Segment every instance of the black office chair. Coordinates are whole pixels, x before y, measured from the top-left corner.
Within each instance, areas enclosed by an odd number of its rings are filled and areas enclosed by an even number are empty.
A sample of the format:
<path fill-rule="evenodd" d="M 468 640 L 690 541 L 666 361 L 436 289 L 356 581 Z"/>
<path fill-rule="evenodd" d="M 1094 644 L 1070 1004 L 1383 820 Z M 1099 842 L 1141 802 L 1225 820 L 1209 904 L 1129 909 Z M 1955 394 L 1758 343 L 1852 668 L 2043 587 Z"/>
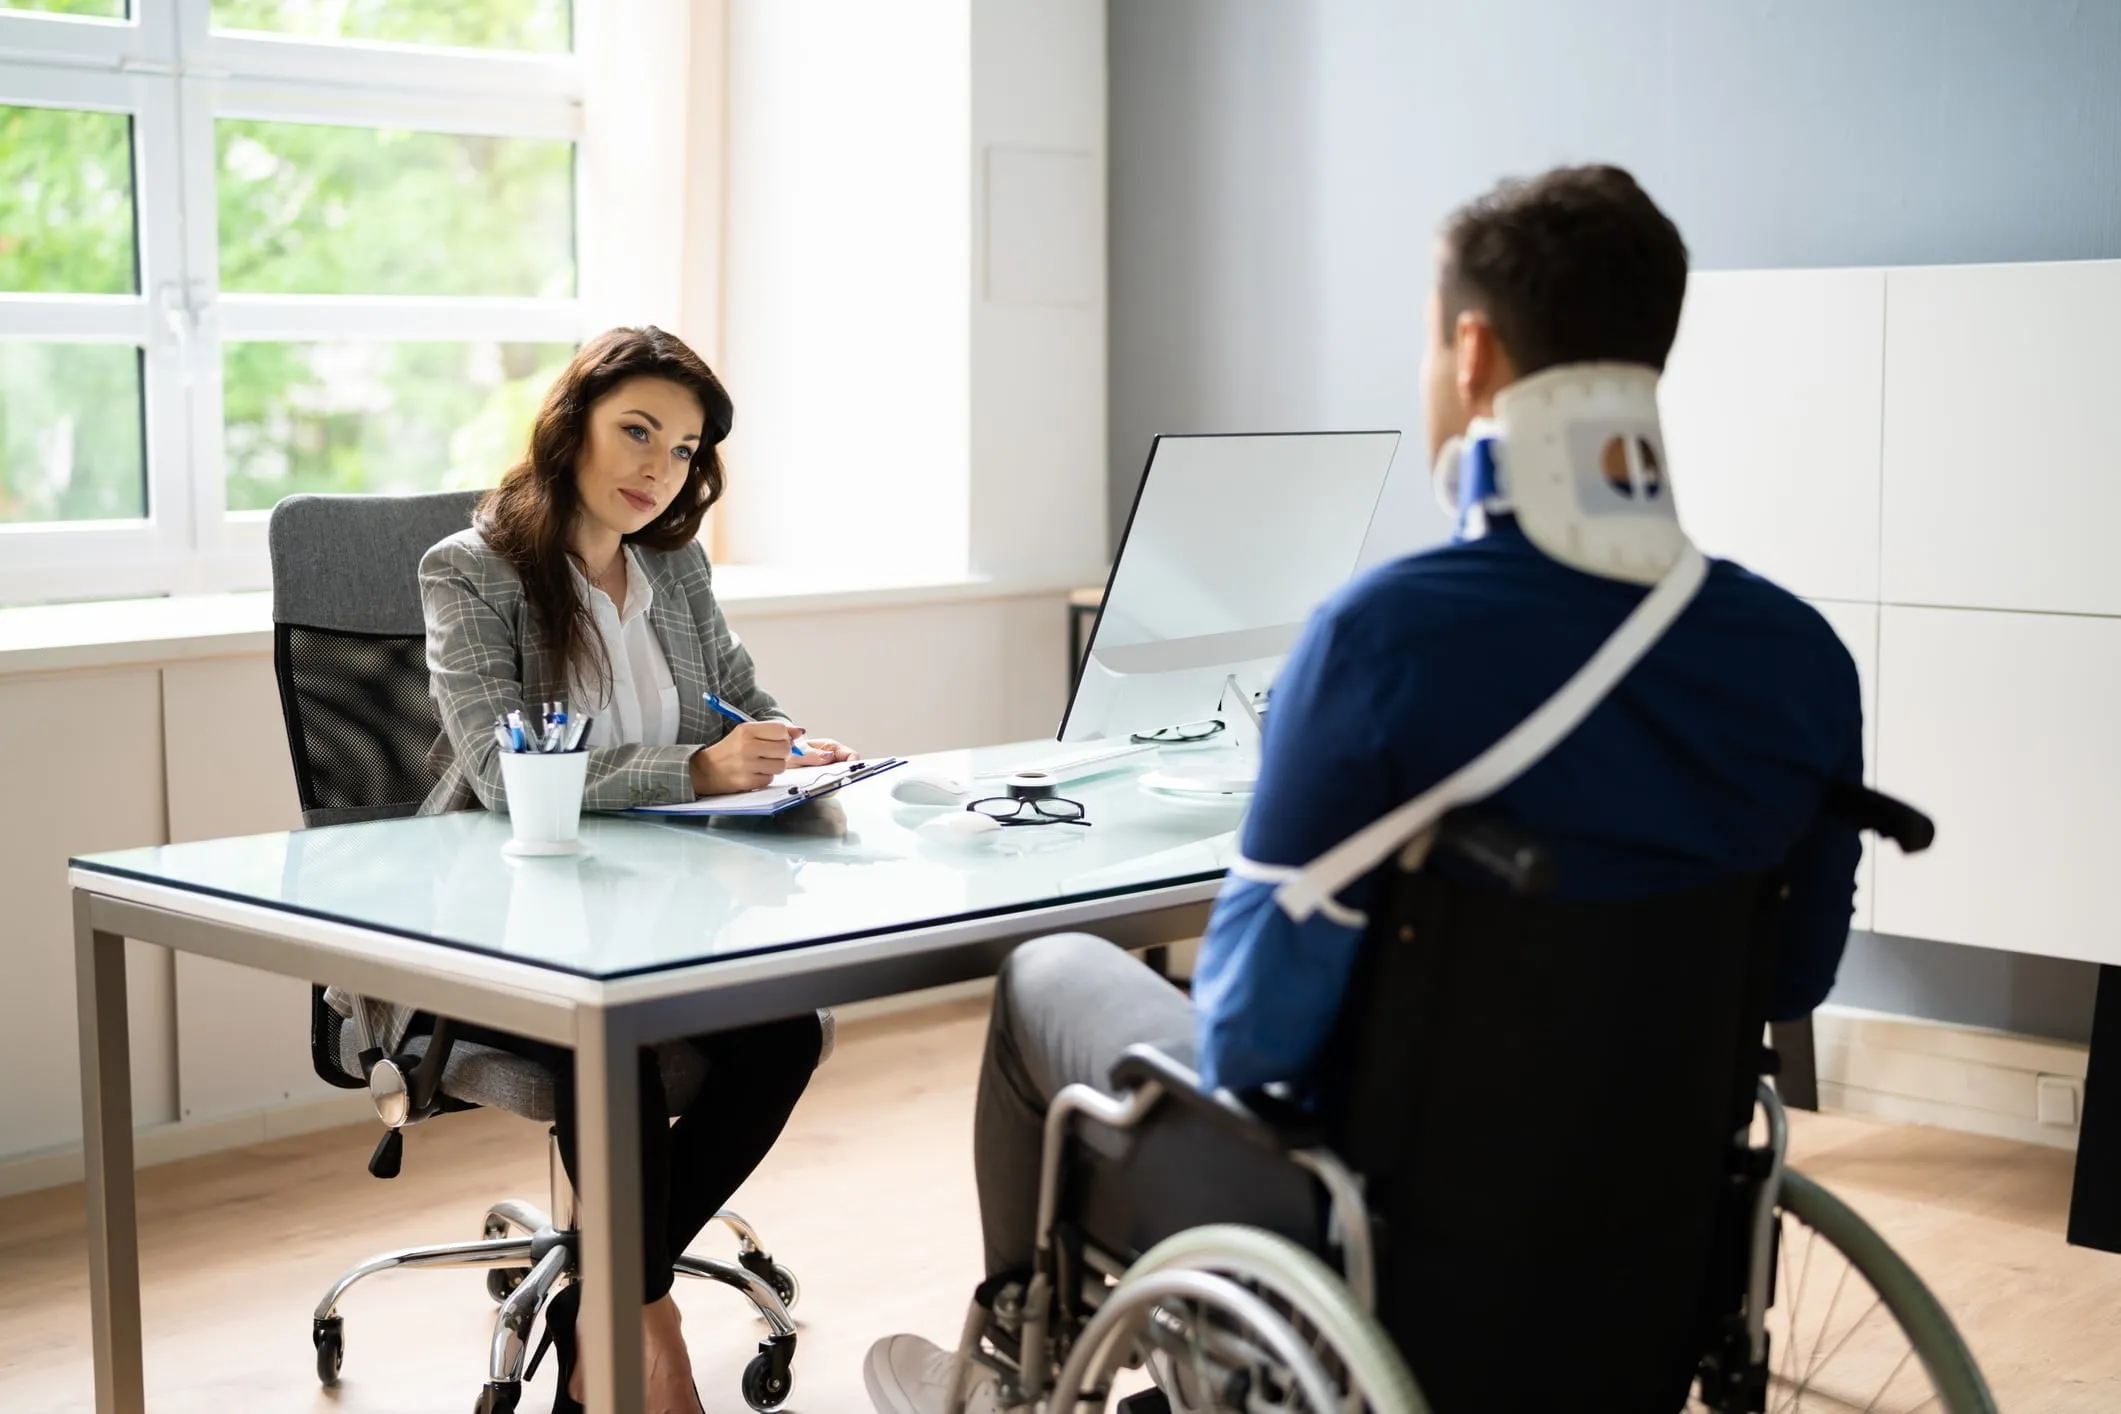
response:
<path fill-rule="evenodd" d="M 1542 896 L 1553 875 L 1547 852 L 1493 817 L 1451 817 L 1422 868 L 1394 871 L 1371 925 L 1325 1065 L 1346 1079 L 1328 1112 L 1303 1114 L 1269 1096 L 1202 1095 L 1191 1067 L 1154 1047 L 1135 1047 L 1112 1072 L 1116 1099 L 1084 1085 L 1063 1091 L 1048 1125 L 1036 1274 L 988 1284 L 974 1301 L 962 1350 L 1053 1410 L 1109 1385 L 1119 1365 L 1147 1359 L 1175 1408 L 1481 1414 L 1563 1410 L 1664 1411 L 1828 1408 L 1994 1414 L 1988 1389 L 1947 1316 L 1905 1262 L 1837 1199 L 1784 1165 L 1786 1129 L 1762 1025 L 1784 890 L 1773 872 L 1632 902 L 1565 902 Z M 1932 834 L 1919 812 L 1856 786 L 1833 791 L 1829 811 L 1918 851 Z M 1189 1158 L 1181 1182 L 1146 1158 L 1157 1149 Z M 1167 1396 L 1151 1393 L 1129 1409 L 1161 1409 Z"/>
<path fill-rule="evenodd" d="M 427 548 L 470 524 L 476 492 L 393 497 L 295 496 L 278 503 L 268 525 L 274 589 L 275 669 L 305 826 L 317 827 L 413 816 L 435 782 L 425 762 L 440 728 L 429 685 L 417 566 Z M 405 1126 L 445 1113 L 487 1105 L 550 1125 L 554 1117 L 553 1077 L 541 1064 L 508 1053 L 450 1039 L 448 1020 L 418 1015 L 404 1037 L 373 1036 L 370 1007 L 312 988 L 312 1061 L 318 1075 L 333 1086 L 369 1090 L 387 1128 L 369 1168 L 380 1179 L 398 1174 Z M 500 1305 L 478 1414 L 504 1414 L 517 1408 L 528 1337 L 553 1293 L 576 1274 L 574 1196 L 550 1142 L 551 1213 L 513 1200 L 489 1208 L 482 1239 L 383 1253 L 342 1273 L 315 1310 L 313 1333 L 319 1380 L 336 1384 L 345 1352 L 344 1322 L 336 1307 L 350 1287 L 371 1274 L 396 1268 L 485 1268 L 489 1293 Z M 739 1242 L 736 1263 L 687 1255 L 678 1274 L 718 1281 L 744 1292 L 769 1330 L 744 1377 L 743 1393 L 754 1410 L 777 1409 L 791 1391 L 795 1328 L 788 1314 L 800 1291 L 793 1273 L 771 1260 L 748 1222 L 728 1210 L 717 1216 Z M 704 1062 L 689 1045 L 657 1048 L 666 1092 L 674 1114 L 698 1094 Z M 833 1029 L 823 1013 L 828 1053 Z"/>

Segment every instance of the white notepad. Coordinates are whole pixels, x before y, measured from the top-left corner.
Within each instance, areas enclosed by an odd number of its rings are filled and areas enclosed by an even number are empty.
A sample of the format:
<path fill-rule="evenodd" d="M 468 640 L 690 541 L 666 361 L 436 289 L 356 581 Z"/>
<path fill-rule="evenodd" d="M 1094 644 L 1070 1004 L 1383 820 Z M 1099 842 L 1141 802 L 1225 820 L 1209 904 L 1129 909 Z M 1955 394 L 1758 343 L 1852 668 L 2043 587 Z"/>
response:
<path fill-rule="evenodd" d="M 772 785 L 749 792 L 706 797 L 684 804 L 638 807 L 625 813 L 660 816 L 771 816 L 824 797 L 857 782 L 868 780 L 905 764 L 905 758 L 880 759 L 791 769 L 776 777 Z"/>

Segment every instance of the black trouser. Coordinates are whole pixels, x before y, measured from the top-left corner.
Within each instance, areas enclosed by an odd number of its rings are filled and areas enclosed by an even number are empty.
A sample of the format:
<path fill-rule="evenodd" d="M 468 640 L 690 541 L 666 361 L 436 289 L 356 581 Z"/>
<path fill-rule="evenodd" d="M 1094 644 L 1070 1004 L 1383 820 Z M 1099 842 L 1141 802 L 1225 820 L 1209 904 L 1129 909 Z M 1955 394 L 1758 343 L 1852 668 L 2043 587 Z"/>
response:
<path fill-rule="evenodd" d="M 661 1122 L 670 1114 L 655 1051 L 641 1052 L 639 1075 L 645 1302 L 654 1302 L 671 1292 L 676 1261 L 762 1160 L 780 1134 L 816 1066 L 822 1046 L 822 1030 L 815 1012 L 803 1016 L 686 1039 L 704 1057 L 706 1076 L 700 1090 L 673 1123 Z M 555 1129 L 566 1173 L 579 1189 L 576 1153 L 577 1101 L 571 1048 L 459 1023 L 457 1039 L 489 1046 L 542 1063 L 555 1078 Z"/>

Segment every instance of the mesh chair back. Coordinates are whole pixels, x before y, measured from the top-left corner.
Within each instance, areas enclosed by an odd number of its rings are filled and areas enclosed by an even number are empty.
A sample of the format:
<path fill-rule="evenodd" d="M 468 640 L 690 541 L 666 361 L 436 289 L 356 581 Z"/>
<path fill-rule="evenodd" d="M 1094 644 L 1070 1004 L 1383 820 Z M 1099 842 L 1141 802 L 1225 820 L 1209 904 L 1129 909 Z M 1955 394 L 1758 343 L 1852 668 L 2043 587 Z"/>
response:
<path fill-rule="evenodd" d="M 274 587 L 275 667 L 305 824 L 320 825 L 413 813 L 434 783 L 425 761 L 439 729 L 425 665 L 423 616 L 416 575 L 420 558 L 435 542 L 469 525 L 477 492 L 400 497 L 296 496 L 280 502 L 271 516 L 269 535 Z"/>
<path fill-rule="evenodd" d="M 1379 1312 L 1438 1414 L 1567 1408 L 1677 1410 L 1706 1346 L 1712 1286 L 1722 1290 L 1732 1135 L 1750 1120 L 1780 890 L 1765 876 L 1742 876 L 1690 892 L 1623 902 L 1568 902 L 1471 888 L 1435 869 L 1396 875 L 1373 922 L 1329 1064 L 1352 1081 L 1327 1123 L 1334 1147 L 1363 1176 L 1380 1243 Z"/>
<path fill-rule="evenodd" d="M 304 822 L 310 827 L 413 815 L 434 783 L 425 760 L 439 730 L 425 662 L 425 631 L 416 573 L 421 556 L 436 542 L 469 525 L 477 492 L 454 492 L 404 497 L 295 496 L 278 503 L 269 523 L 275 622 L 275 671 Z M 362 1088 L 366 1080 L 342 1066 L 341 1032 L 348 1022 L 312 988 L 312 1064 L 320 1078 L 344 1088 Z"/>

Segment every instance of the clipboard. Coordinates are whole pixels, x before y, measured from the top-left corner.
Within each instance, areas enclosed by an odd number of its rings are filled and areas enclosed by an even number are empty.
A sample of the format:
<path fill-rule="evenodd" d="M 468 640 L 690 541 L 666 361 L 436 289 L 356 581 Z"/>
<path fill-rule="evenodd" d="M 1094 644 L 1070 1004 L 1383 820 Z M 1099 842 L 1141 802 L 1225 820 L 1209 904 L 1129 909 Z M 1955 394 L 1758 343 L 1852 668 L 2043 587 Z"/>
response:
<path fill-rule="evenodd" d="M 795 768 L 781 774 L 772 785 L 754 791 L 702 798 L 685 804 L 635 807 L 620 813 L 661 818 L 770 817 L 833 794 L 849 786 L 875 778 L 906 764 L 906 758 L 884 758 L 877 760 L 840 763 L 824 766 Z"/>

